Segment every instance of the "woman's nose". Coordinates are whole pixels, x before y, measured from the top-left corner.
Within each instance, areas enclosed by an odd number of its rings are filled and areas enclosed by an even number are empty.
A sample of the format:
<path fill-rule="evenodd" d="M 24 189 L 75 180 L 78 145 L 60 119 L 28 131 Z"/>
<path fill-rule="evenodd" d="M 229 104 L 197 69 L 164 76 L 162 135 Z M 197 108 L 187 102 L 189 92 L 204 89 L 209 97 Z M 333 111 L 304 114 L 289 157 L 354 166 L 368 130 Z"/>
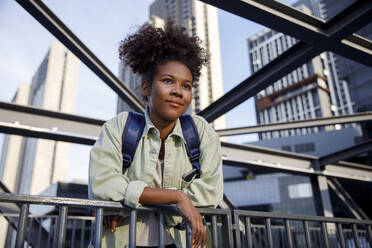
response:
<path fill-rule="evenodd" d="M 182 97 L 182 88 L 181 84 L 177 83 L 175 83 L 175 85 L 174 83 L 171 91 L 171 94 L 174 94 L 178 96 Z"/>

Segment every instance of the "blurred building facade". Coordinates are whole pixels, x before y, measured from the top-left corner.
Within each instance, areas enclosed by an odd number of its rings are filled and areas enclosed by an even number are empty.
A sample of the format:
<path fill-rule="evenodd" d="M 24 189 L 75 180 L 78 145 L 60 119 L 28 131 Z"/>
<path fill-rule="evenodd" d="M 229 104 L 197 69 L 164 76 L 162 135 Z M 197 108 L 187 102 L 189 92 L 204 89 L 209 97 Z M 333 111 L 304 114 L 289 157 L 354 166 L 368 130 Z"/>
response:
<path fill-rule="evenodd" d="M 66 181 L 68 170 L 66 167 L 69 163 L 70 144 L 69 143 L 33 138 L 25 138 L 20 136 L 10 135 L 5 135 L 0 164 L 0 179 L 11 192 L 25 194 L 39 194 L 52 184 L 61 181 Z M 70 51 L 66 51 L 65 47 L 60 43 L 54 42 L 33 77 L 31 84 L 21 84 L 12 101 L 17 104 L 22 104 L 44 109 L 70 113 L 74 112 L 79 60 Z"/>
<path fill-rule="evenodd" d="M 345 80 L 340 80 L 337 72 L 335 61 L 328 53 L 322 53 L 284 77 L 265 89 L 255 96 L 257 122 L 260 124 L 267 124 L 279 122 L 283 122 L 349 114 L 353 113 L 353 104 L 351 100 L 348 86 Z M 269 29 L 266 29 L 248 38 L 249 58 L 252 72 L 255 72 L 277 57 L 296 43 L 297 39 Z M 320 131 L 324 128 L 313 127 L 293 130 L 287 130 L 270 132 L 259 134 L 260 140 L 315 133 Z M 314 8 L 314 2 L 310 1 L 300 1 L 293 5 L 308 14 L 313 12 L 309 7 Z"/>
<path fill-rule="evenodd" d="M 192 36 L 198 36 L 203 42 L 210 55 L 210 63 L 206 67 L 202 68 L 201 76 L 198 82 L 194 82 L 195 86 L 193 89 L 193 99 L 189 113 L 197 113 L 209 105 L 223 95 L 223 84 L 220 45 L 218 19 L 216 8 L 196 0 L 155 0 L 150 7 L 150 22 L 159 27 L 164 26 L 165 21 L 169 16 L 175 21 L 177 25 L 181 25 L 186 28 L 187 32 Z M 119 67 L 119 78 L 141 98 L 140 84 L 141 80 L 141 76 L 132 73 L 131 69 L 121 63 Z M 222 129 L 226 127 L 224 115 L 213 122 L 213 126 L 217 129 Z M 118 112 L 131 110 L 127 104 L 118 99 L 118 105 L 117 110 Z"/>

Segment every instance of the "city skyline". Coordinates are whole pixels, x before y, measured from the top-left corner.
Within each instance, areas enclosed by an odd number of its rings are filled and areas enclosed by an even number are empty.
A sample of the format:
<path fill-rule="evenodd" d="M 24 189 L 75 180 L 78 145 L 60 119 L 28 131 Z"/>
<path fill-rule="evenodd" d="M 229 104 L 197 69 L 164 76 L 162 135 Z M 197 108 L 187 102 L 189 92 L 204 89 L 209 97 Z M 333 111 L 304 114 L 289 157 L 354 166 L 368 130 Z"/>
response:
<path fill-rule="evenodd" d="M 46 3 L 73 32 L 116 74 L 118 65 L 117 48 L 120 40 L 124 38 L 126 34 L 132 32 L 148 19 L 148 7 L 154 1 L 138 1 L 138 5 L 131 5 L 128 9 L 128 2 L 102 7 L 97 1 L 88 6 L 78 2 L 66 2 L 62 4 L 58 2 L 46 1 Z M 3 82 L 7 82 L 6 87 L 0 93 L 0 101 L 9 101 L 14 94 L 18 84 L 29 78 L 36 69 L 36 65 L 41 62 L 45 50 L 55 38 L 15 2 L 2 2 L 0 6 L 0 24 L 3 35 L 6 39 L 0 37 L 0 44 L 5 51 L 0 57 L 0 61 L 3 65 L 0 69 L 0 76 Z M 250 75 L 248 60 L 248 52 L 246 48 L 246 38 L 264 27 L 224 11 L 218 10 L 220 29 L 222 66 L 224 83 L 224 92 L 228 91 L 245 79 Z M 88 116 L 100 119 L 108 119 L 116 114 L 116 94 L 109 88 L 83 64 L 81 64 L 78 81 L 77 102 L 75 114 Z M 256 124 L 252 98 L 226 114 L 227 122 L 227 128 L 252 125 Z M 69 180 L 78 179 L 86 180 L 89 146 L 71 144 L 72 155 L 69 165 L 76 171 L 69 176 Z M 229 136 L 228 141 L 240 143 L 255 139 L 258 135 Z M 113 14 L 98 21 L 95 16 L 103 11 L 109 12 Z M 82 19 L 80 15 L 82 9 L 88 14 Z M 22 42 L 25 36 L 30 37 L 27 43 Z M 242 116 L 241 112 L 248 112 L 247 115 Z M 100 40 L 96 39 L 99 32 Z M 231 25 L 237 28 L 231 30 Z M 110 24 L 113 28 L 107 28 Z"/>

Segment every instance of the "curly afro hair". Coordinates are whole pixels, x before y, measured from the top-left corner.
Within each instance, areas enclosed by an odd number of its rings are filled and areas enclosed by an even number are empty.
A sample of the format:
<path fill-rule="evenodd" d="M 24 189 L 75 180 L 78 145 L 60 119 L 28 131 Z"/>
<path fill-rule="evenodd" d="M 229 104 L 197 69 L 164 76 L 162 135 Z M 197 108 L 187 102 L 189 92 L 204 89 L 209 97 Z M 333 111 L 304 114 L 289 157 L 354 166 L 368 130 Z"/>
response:
<path fill-rule="evenodd" d="M 209 55 L 206 50 L 202 47 L 202 41 L 197 37 L 191 37 L 186 33 L 186 29 L 183 27 L 175 25 L 174 21 L 168 19 L 164 29 L 156 28 L 150 24 L 145 24 L 135 33 L 121 41 L 119 49 L 119 57 L 125 64 L 130 66 L 134 72 L 143 75 L 144 79 L 151 83 L 159 65 L 163 64 L 169 61 L 179 61 L 185 64 L 191 72 L 194 82 L 199 80 L 201 68 L 209 62 Z"/>

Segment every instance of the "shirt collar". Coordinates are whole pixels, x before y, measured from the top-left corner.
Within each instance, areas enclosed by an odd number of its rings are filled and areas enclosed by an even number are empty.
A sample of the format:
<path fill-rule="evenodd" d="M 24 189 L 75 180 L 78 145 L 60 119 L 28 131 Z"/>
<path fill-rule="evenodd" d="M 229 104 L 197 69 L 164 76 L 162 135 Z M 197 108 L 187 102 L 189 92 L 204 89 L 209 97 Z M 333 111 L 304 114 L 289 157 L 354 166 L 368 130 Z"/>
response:
<path fill-rule="evenodd" d="M 149 112 L 149 108 L 147 106 L 145 113 L 145 126 L 144 130 L 143 135 L 144 136 L 148 135 L 149 132 L 153 132 L 155 136 L 160 136 L 160 134 L 159 132 L 152 122 L 150 118 Z M 174 136 L 176 136 L 185 143 L 185 140 L 183 136 L 181 124 L 179 118 L 178 118 L 174 127 L 172 131 L 169 135 L 169 137 Z"/>

